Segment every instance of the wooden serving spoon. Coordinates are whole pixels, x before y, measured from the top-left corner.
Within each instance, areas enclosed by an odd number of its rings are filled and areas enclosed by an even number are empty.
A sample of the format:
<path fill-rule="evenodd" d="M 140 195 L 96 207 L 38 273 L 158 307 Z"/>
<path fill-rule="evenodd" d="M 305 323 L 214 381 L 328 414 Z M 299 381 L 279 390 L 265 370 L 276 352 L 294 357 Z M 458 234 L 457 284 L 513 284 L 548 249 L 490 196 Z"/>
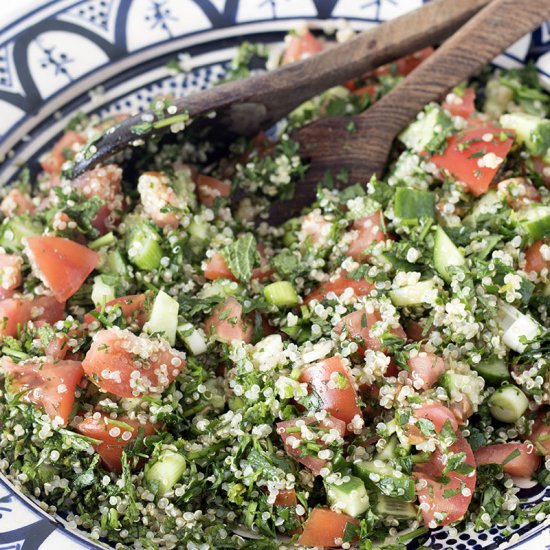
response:
<path fill-rule="evenodd" d="M 295 132 L 292 137 L 301 143 L 301 156 L 308 159 L 311 164 L 305 177 L 297 186 L 294 199 L 279 203 L 270 213 L 269 222 L 277 224 L 294 215 L 314 200 L 316 187 L 327 170 L 337 172 L 344 169 L 349 173 L 348 183 L 367 182 L 373 174 L 382 176 L 395 137 L 428 103 L 441 100 L 448 91 L 476 73 L 506 48 L 550 17 L 550 0 L 493 0 L 450 38 L 389 93 L 360 115 L 319 119 Z M 352 121 L 354 132 L 347 130 Z"/>
<path fill-rule="evenodd" d="M 441 42 L 484 6 L 488 4 L 489 0 L 433 0 L 420 8 L 362 33 L 349 41 L 330 48 L 308 59 L 242 80 L 221 85 L 174 101 L 168 109 L 161 113 L 149 111 L 130 117 L 97 140 L 80 155 L 72 170 L 73 178 L 131 144 L 141 143 L 154 136 L 178 126 L 188 116 L 195 118 L 216 111 L 216 117 L 208 124 L 216 124 L 239 135 L 254 135 L 261 129 L 267 128 L 283 118 L 300 104 L 327 89 L 362 75 L 379 66 L 426 47 Z"/>

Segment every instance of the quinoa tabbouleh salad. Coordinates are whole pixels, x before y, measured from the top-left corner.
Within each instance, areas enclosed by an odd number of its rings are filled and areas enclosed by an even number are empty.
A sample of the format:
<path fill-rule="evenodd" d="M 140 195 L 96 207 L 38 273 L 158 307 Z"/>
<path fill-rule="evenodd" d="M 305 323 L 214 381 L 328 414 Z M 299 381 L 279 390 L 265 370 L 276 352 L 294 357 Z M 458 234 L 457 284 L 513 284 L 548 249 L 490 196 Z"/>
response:
<path fill-rule="evenodd" d="M 0 470 L 20 489 L 94 538 L 119 548 L 172 549 L 322 547 L 403 549 L 411 539 L 444 525 L 455 531 L 542 522 L 550 513 L 550 502 L 522 507 L 517 479 L 530 478 L 543 485 L 550 484 L 549 300 L 550 296 L 550 96 L 542 90 L 533 68 L 486 72 L 450 93 L 442 104 L 431 104 L 399 135 L 385 180 L 351 181 L 345 172 L 329 173 L 319 184 L 316 202 L 279 228 L 255 221 L 274 201 L 290 198 L 306 169 L 291 131 L 316 117 L 358 113 L 390 89 L 430 53 L 428 49 L 314 98 L 293 112 L 276 138 L 236 139 L 222 159 L 214 157 L 211 144 L 191 127 L 167 142 L 150 142 L 133 155 L 124 154 L 75 178 L 70 177 L 71 161 L 116 121 L 78 117 L 41 161 L 42 171 L 32 183 L 26 170 L 3 195 L 0 240 L 1 327 Z M 280 62 L 288 63 L 322 49 L 325 43 L 305 29 L 290 35 Z M 264 46 L 243 45 L 226 78 L 245 78 L 252 58 L 275 59 Z M 170 99 L 158 99 L 153 108 L 170 114 Z"/>

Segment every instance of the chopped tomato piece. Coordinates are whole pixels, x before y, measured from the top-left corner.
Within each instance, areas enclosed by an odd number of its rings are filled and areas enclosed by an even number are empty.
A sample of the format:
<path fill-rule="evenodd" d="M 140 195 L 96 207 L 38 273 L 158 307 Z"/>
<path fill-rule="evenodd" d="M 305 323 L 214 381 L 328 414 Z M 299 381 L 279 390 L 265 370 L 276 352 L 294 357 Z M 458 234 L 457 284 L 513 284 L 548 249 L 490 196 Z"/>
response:
<path fill-rule="evenodd" d="M 406 76 L 411 72 L 427 58 L 433 53 L 434 49 L 433 47 L 428 47 L 411 54 L 403 57 L 393 63 L 389 63 L 373 70 L 372 73 L 375 76 L 383 76 L 391 74 L 395 74 L 401 76 Z"/>
<path fill-rule="evenodd" d="M 116 298 L 106 303 L 104 307 L 99 307 L 93 310 L 97 312 L 101 311 L 108 312 L 116 306 L 120 308 L 128 324 L 136 323 L 138 327 L 143 328 L 150 315 L 150 309 L 152 305 L 152 301 L 147 294 L 139 294 L 137 295 L 132 295 Z M 84 317 L 84 322 L 89 325 L 96 321 L 95 316 L 88 312 Z"/>
<path fill-rule="evenodd" d="M 243 317 L 242 308 L 241 304 L 233 297 L 228 297 L 225 302 L 216 308 L 205 322 L 205 331 L 206 335 L 222 342 L 229 344 L 234 340 L 238 340 L 247 343 L 251 342 L 253 334 L 253 325 L 248 318 Z"/>
<path fill-rule="evenodd" d="M 18 188 L 14 188 L 5 196 L 0 205 L 0 211 L 3 213 L 5 217 L 11 217 L 17 215 L 34 212 L 35 207 L 30 196 L 21 192 Z"/>
<path fill-rule="evenodd" d="M 506 443 L 483 446 L 477 449 L 474 454 L 477 466 L 488 464 L 502 464 L 504 472 L 513 476 L 531 478 L 540 466 L 540 456 L 537 455 L 535 445 L 528 443 Z"/>
<path fill-rule="evenodd" d="M 109 471 L 118 472 L 122 471 L 122 454 L 126 446 L 131 443 L 142 433 L 144 438 L 156 433 L 158 426 L 148 422 L 142 425 L 138 420 L 119 416 L 116 420 L 112 420 L 105 414 L 96 412 L 94 416 L 86 418 L 79 423 L 76 427 L 76 431 L 88 437 L 102 441 L 93 447 L 99 454 L 104 465 Z"/>
<path fill-rule="evenodd" d="M 229 279 L 233 281 L 237 281 L 237 278 L 233 275 L 221 253 L 215 251 L 206 261 L 204 272 L 204 277 L 210 280 L 215 280 L 219 278 Z M 274 270 L 269 265 L 265 256 L 265 247 L 258 245 L 258 253 L 260 257 L 260 267 L 254 269 L 251 278 L 254 279 L 263 280 L 270 277 Z"/>
<path fill-rule="evenodd" d="M 458 180 L 464 182 L 472 194 L 479 196 L 486 192 L 495 175 L 501 166 L 513 143 L 513 135 L 510 131 L 497 128 L 491 125 L 485 125 L 481 127 L 473 128 L 448 138 L 446 150 L 442 154 L 432 156 L 430 160 L 440 168 L 446 170 Z"/>
<path fill-rule="evenodd" d="M 441 106 L 453 116 L 458 116 L 467 119 L 474 113 L 475 109 L 474 100 L 475 102 L 475 90 L 471 88 L 466 88 L 462 96 L 455 93 L 449 94 Z"/>
<path fill-rule="evenodd" d="M 322 284 L 319 288 L 313 291 L 306 297 L 304 301 L 306 304 L 313 300 L 321 301 L 326 298 L 328 293 L 332 292 L 337 296 L 339 296 L 345 292 L 347 288 L 352 288 L 354 296 L 364 296 L 369 294 L 374 288 L 374 284 L 364 279 L 357 280 L 347 277 L 346 271 L 341 274 L 335 279 Z"/>
<path fill-rule="evenodd" d="M 340 334 L 347 330 L 348 338 L 352 340 L 358 344 L 360 353 L 364 353 L 368 349 L 376 350 L 378 351 L 382 349 L 382 343 L 380 339 L 372 334 L 371 332 L 375 324 L 381 320 L 380 312 L 376 311 L 370 312 L 365 309 L 360 309 L 352 312 L 343 317 L 341 321 L 335 326 L 335 331 Z M 406 339 L 406 335 L 402 327 L 399 325 L 390 329 L 390 332 L 399 338 Z"/>
<path fill-rule="evenodd" d="M 424 327 L 422 322 L 417 321 L 413 320 L 409 320 L 406 327 L 406 332 L 408 339 L 416 342 L 420 342 L 428 337 L 431 331 L 430 328 L 424 335 Z"/>
<path fill-rule="evenodd" d="M 114 327 L 107 330 L 102 330 L 95 334 L 90 348 L 86 355 L 82 365 L 86 374 L 101 390 L 122 397 L 136 397 L 161 393 L 176 377 L 185 368 L 185 354 L 171 348 L 166 341 L 151 339 L 145 336 L 138 337 L 127 329 L 123 330 Z"/>
<path fill-rule="evenodd" d="M 300 234 L 301 242 L 307 242 L 317 246 L 322 246 L 326 245 L 333 228 L 333 223 L 329 220 L 317 210 L 316 210 L 304 216 L 301 223 Z"/>
<path fill-rule="evenodd" d="M 196 179 L 197 191 L 197 195 L 200 203 L 210 208 L 214 206 L 215 200 L 218 198 L 226 198 L 230 196 L 231 192 L 231 185 L 229 182 L 217 179 L 203 174 L 199 174 Z"/>
<path fill-rule="evenodd" d="M 237 281 L 236 277 L 233 274 L 228 267 L 226 262 L 221 253 L 215 251 L 206 261 L 204 272 L 205 279 L 214 280 L 221 278 L 229 279 L 233 281 Z"/>
<path fill-rule="evenodd" d="M 0 287 L 5 290 L 13 290 L 19 287 L 22 281 L 22 269 L 23 261 L 21 257 L 17 255 L 11 254 L 0 253 Z"/>
<path fill-rule="evenodd" d="M 85 137 L 72 130 L 68 130 L 55 144 L 49 153 L 48 153 L 40 159 L 40 163 L 44 171 L 52 175 L 60 175 L 63 163 L 71 156 L 67 156 L 67 152 L 73 153 L 77 152 L 86 141 Z"/>
<path fill-rule="evenodd" d="M 546 186 L 550 188 L 550 164 L 544 161 L 543 157 L 532 157 L 532 161 L 534 169 L 540 174 Z"/>
<path fill-rule="evenodd" d="M 407 362 L 411 371 L 410 376 L 413 381 L 414 388 L 425 390 L 431 388 L 445 371 L 445 365 L 443 359 L 433 353 L 424 351 L 420 351 L 416 356 L 409 358 Z"/>
<path fill-rule="evenodd" d="M 533 271 L 539 273 L 545 268 L 550 269 L 550 244 L 546 243 L 543 241 L 536 241 L 526 250 L 525 255 L 526 262 L 525 271 L 529 272 Z M 544 245 L 548 251 L 544 256 L 542 248 Z"/>
<path fill-rule="evenodd" d="M 181 217 L 181 212 L 187 205 L 185 200 L 176 194 L 170 183 L 170 179 L 164 172 L 148 171 L 140 175 L 138 182 L 138 189 L 140 196 L 141 203 L 145 212 L 153 221 L 158 227 L 163 228 L 167 227 L 173 229 L 178 228 Z"/>
<path fill-rule="evenodd" d="M 275 500 L 275 506 L 291 507 L 294 508 L 297 506 L 298 502 L 296 493 L 294 489 L 289 490 L 279 490 L 279 491 Z"/>
<path fill-rule="evenodd" d="M 0 339 L 6 336 L 17 337 L 18 328 L 22 329 L 29 321 L 39 322 L 40 321 L 52 324 L 64 318 L 64 303 L 60 303 L 52 297 L 48 296 L 33 298 L 11 298 L 5 299 L 0 302 Z"/>
<path fill-rule="evenodd" d="M 303 28 L 296 34 L 289 37 L 281 63 L 283 65 L 302 60 L 315 54 L 323 50 L 324 46 L 324 43 L 316 38 L 307 28 Z"/>
<path fill-rule="evenodd" d="M 348 524 L 359 525 L 359 521 L 345 514 L 335 512 L 331 510 L 323 508 L 314 508 L 305 523 L 303 531 L 298 540 L 298 545 L 304 546 L 323 548 L 342 547 L 344 535 Z"/>
<path fill-rule="evenodd" d="M 413 410 L 414 417 L 418 420 L 423 419 L 430 420 L 433 424 L 435 433 L 439 434 L 448 420 L 455 433 L 458 429 L 458 423 L 456 418 L 452 411 L 440 403 L 425 404 L 418 408 Z M 407 428 L 410 443 L 416 445 L 426 440 L 419 427 L 414 424 L 409 424 Z"/>
<path fill-rule="evenodd" d="M 505 195 L 508 206 L 509 206 L 516 211 L 535 202 L 540 202 L 541 196 L 537 188 L 525 178 L 516 177 L 514 178 L 508 178 L 499 182 L 497 186 L 499 193 Z"/>
<path fill-rule="evenodd" d="M 48 358 L 36 359 L 30 359 L 16 364 L 9 357 L 2 357 L 1 366 L 10 377 L 9 385 L 10 391 L 14 393 L 27 392 L 21 398 L 22 402 L 32 403 L 44 408 L 49 417 L 53 419 L 57 417 L 62 418 L 63 426 L 67 424 L 73 407 L 76 387 L 84 374 L 80 362 L 74 361 L 56 361 Z"/>
<path fill-rule="evenodd" d="M 26 251 L 32 267 L 36 274 L 46 286 L 51 290 L 58 301 L 64 302 L 75 294 L 99 263 L 99 257 L 97 253 L 82 245 L 65 238 L 50 236 L 26 237 Z"/>
<path fill-rule="evenodd" d="M 346 430 L 346 423 L 336 418 L 326 418 L 319 422 L 313 417 L 303 417 L 277 423 L 277 432 L 281 437 L 287 453 L 296 460 L 311 470 L 314 475 L 319 475 L 322 468 L 326 466 L 327 460 L 321 459 L 314 453 L 306 453 L 301 447 L 303 436 L 302 430 L 310 430 L 309 426 L 314 423 L 322 430 L 316 442 L 321 448 L 326 448 L 327 444 L 322 440 L 322 434 L 327 432 L 327 430 L 335 430 L 340 437 L 344 437 Z"/>
<path fill-rule="evenodd" d="M 377 99 L 378 91 L 378 87 L 375 85 L 366 85 L 356 88 L 352 88 L 352 93 L 359 96 L 364 95 L 368 95 L 373 101 Z"/>
<path fill-rule="evenodd" d="M 361 411 L 357 403 L 357 397 L 352 378 L 343 363 L 341 357 L 335 356 L 306 367 L 300 375 L 300 382 L 306 382 L 319 397 L 322 404 L 322 409 L 327 410 L 331 416 L 339 419 L 348 424 L 357 416 L 362 419 Z"/>
<path fill-rule="evenodd" d="M 382 213 L 378 211 L 369 216 L 353 221 L 352 229 L 356 234 L 348 249 L 348 255 L 358 261 L 367 261 L 370 255 L 365 253 L 365 250 L 373 244 L 378 242 L 382 242 L 387 238 L 382 230 L 383 226 L 382 221 Z"/>
<path fill-rule="evenodd" d="M 448 459 L 438 449 L 432 454 L 430 459 L 427 463 L 419 464 L 414 467 L 413 474 L 417 482 L 416 487 L 417 495 L 421 505 L 428 505 L 421 508 L 423 518 L 426 527 L 431 528 L 450 524 L 463 518 L 467 511 L 473 496 L 476 481 L 475 458 L 470 446 L 462 434 L 457 432 L 457 441 L 450 446 L 448 452 L 454 454 L 464 453 L 464 458 L 462 464 L 470 467 L 471 473 L 460 473 L 453 470 L 443 473 Z"/>

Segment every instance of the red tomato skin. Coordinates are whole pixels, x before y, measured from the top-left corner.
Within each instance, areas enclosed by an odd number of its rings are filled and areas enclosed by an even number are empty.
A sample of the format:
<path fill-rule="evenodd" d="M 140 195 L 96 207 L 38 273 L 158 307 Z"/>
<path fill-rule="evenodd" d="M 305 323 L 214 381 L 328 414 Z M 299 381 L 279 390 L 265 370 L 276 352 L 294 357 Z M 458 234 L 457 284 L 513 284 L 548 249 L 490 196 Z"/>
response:
<path fill-rule="evenodd" d="M 22 282 L 22 266 L 23 262 L 20 256 L 13 254 L 0 253 L 0 285 L 3 290 L 13 290 L 19 287 Z"/>
<path fill-rule="evenodd" d="M 443 102 L 442 107 L 446 110 L 453 116 L 458 116 L 467 119 L 474 113 L 475 109 L 474 100 L 475 102 L 475 90 L 471 88 L 466 88 L 463 94 L 460 98 L 462 102 L 456 103 Z"/>
<path fill-rule="evenodd" d="M 447 140 L 447 147 L 443 154 L 431 156 L 431 161 L 439 167 L 448 171 L 457 179 L 464 182 L 472 194 L 479 196 L 486 192 L 500 166 L 494 167 L 480 167 L 479 163 L 483 156 L 476 156 L 484 150 L 488 153 L 492 153 L 504 160 L 513 143 L 513 138 L 509 136 L 511 132 L 507 130 L 508 137 L 503 141 L 499 140 L 499 136 L 503 130 L 488 124 L 482 126 L 468 129 L 460 134 L 452 136 Z M 481 138 L 487 134 L 493 134 L 493 141 L 487 142 Z M 461 151 L 458 147 L 464 144 L 469 145 Z"/>
<path fill-rule="evenodd" d="M 40 163 L 44 171 L 52 175 L 60 175 L 62 166 L 66 159 L 65 154 L 65 150 L 72 150 L 75 145 L 83 145 L 86 141 L 85 137 L 72 130 L 68 130 L 54 145 L 50 152 L 40 159 Z"/>
<path fill-rule="evenodd" d="M 510 475 L 520 477 L 531 478 L 538 469 L 541 461 L 540 456 L 537 455 L 535 446 L 529 443 L 506 443 L 483 446 L 477 449 L 474 454 L 477 466 L 488 464 L 503 464 L 513 452 L 519 451 L 520 455 L 508 461 L 503 467 L 504 472 Z"/>
<path fill-rule="evenodd" d="M 419 354 L 408 359 L 408 365 L 411 370 L 409 377 L 414 381 L 417 380 L 423 380 L 422 384 L 420 385 L 420 389 L 425 390 L 431 388 L 445 371 L 445 365 L 442 358 L 430 352 L 420 351 Z"/>
<path fill-rule="evenodd" d="M 357 404 L 357 395 L 353 385 L 352 379 L 339 356 L 335 356 L 314 364 L 305 368 L 300 375 L 300 382 L 305 382 L 318 394 L 322 402 L 323 409 L 328 411 L 332 417 L 338 418 L 347 424 L 351 422 L 356 415 L 362 417 L 360 408 Z M 346 387 L 342 389 L 338 387 L 331 388 L 331 383 L 336 385 L 336 381 L 343 376 L 346 382 Z"/>
<path fill-rule="evenodd" d="M 290 37 L 280 64 L 284 65 L 296 62 L 311 56 L 323 50 L 324 44 L 319 40 L 307 29 L 303 29 L 301 33 Z"/>
<path fill-rule="evenodd" d="M 358 281 L 347 277 L 345 272 L 344 272 L 335 279 L 322 284 L 320 287 L 313 291 L 306 297 L 304 301 L 306 304 L 314 300 L 322 301 L 326 297 L 329 292 L 332 292 L 339 297 L 348 288 L 352 288 L 355 296 L 364 296 L 369 294 L 374 288 L 375 285 L 363 279 Z"/>
<path fill-rule="evenodd" d="M 470 446 L 462 434 L 458 431 L 457 435 L 458 439 L 449 449 L 451 453 L 465 453 L 465 463 L 475 468 L 470 476 L 451 471 L 446 474 L 450 481 L 446 484 L 442 484 L 435 480 L 442 475 L 445 464 L 442 453 L 437 449 L 427 463 L 416 465 L 413 470 L 413 474 L 417 482 L 417 495 L 421 504 L 428 503 L 429 510 L 421 510 L 426 528 L 431 528 L 430 524 L 434 519 L 435 512 L 447 513 L 441 522 L 436 522 L 438 526 L 448 525 L 463 518 L 467 511 L 473 496 L 476 481 L 475 458 Z M 445 497 L 444 492 L 448 490 L 454 492 L 461 488 L 463 483 L 470 492 L 466 497 L 462 492 L 450 497 Z M 419 486 L 418 481 L 423 481 Z"/>
<path fill-rule="evenodd" d="M 233 275 L 221 253 L 215 251 L 206 261 L 204 272 L 205 279 L 214 280 L 221 278 L 229 279 L 233 281 L 237 281 L 236 277 Z"/>
<path fill-rule="evenodd" d="M 424 418 L 428 419 L 434 424 L 435 432 L 439 434 L 447 421 L 449 421 L 455 433 L 458 429 L 458 423 L 456 418 L 452 411 L 440 403 L 428 403 L 412 411 L 417 420 Z M 415 425 L 408 425 L 407 431 L 411 444 L 416 445 L 426 440 L 426 438 L 421 432 L 419 428 Z"/>
<path fill-rule="evenodd" d="M 314 508 L 305 523 L 303 531 L 298 540 L 298 545 L 304 546 L 323 548 L 341 547 L 343 545 L 335 542 L 343 538 L 347 524 L 350 523 L 356 525 L 360 524 L 358 520 L 344 514 L 335 512 L 331 510 L 323 508 Z"/>
<path fill-rule="evenodd" d="M 101 308 L 99 307 L 93 310 L 98 312 L 107 308 L 119 305 L 125 318 L 129 324 L 135 322 L 142 329 L 149 318 L 150 312 L 150 306 L 147 302 L 149 296 L 145 294 L 129 295 L 113 299 L 105 304 L 105 308 Z M 84 322 L 89 325 L 95 323 L 96 319 L 90 312 L 84 315 Z"/>
<path fill-rule="evenodd" d="M 288 454 L 290 456 L 311 470 L 314 475 L 319 475 L 322 468 L 326 466 L 327 460 L 321 459 L 315 456 L 311 455 L 302 456 L 302 452 L 300 448 L 296 449 L 286 444 L 287 440 L 291 435 L 300 440 L 302 439 L 300 432 L 290 434 L 285 429 L 295 427 L 299 420 L 303 421 L 306 425 L 316 422 L 315 418 L 309 417 L 304 417 L 276 423 L 277 431 L 281 438 Z M 346 430 L 346 423 L 336 418 L 327 418 L 319 422 L 319 426 L 328 429 L 336 429 L 341 437 L 345 436 Z M 322 440 L 318 440 L 319 445 L 323 445 Z"/>
<path fill-rule="evenodd" d="M 295 508 L 297 506 L 298 502 L 296 493 L 294 489 L 288 490 L 279 490 L 274 505 L 279 506 Z"/>
<path fill-rule="evenodd" d="M 97 266 L 99 262 L 99 255 L 85 246 L 65 238 L 50 236 L 42 236 L 38 237 L 27 237 L 25 240 L 27 255 L 36 274 L 51 291 L 59 302 L 64 302 L 77 292 L 87 278 Z"/>
<path fill-rule="evenodd" d="M 238 340 L 247 343 L 252 342 L 253 330 L 253 326 L 248 318 L 243 318 L 242 306 L 235 298 L 230 296 L 226 300 L 223 304 L 215 308 L 210 317 L 206 320 L 204 329 L 207 336 L 213 336 L 220 341 L 229 344 L 234 340 Z"/>
<path fill-rule="evenodd" d="M 531 272 L 533 271 L 539 273 L 545 268 L 550 269 L 550 261 L 545 259 L 542 254 L 541 248 L 545 241 L 540 240 L 533 243 L 525 252 L 525 258 L 526 262 L 525 269 L 526 272 Z"/>
<path fill-rule="evenodd" d="M 0 301 L 0 339 L 6 336 L 17 337 L 18 328 L 23 328 L 28 321 L 40 322 L 40 321 L 52 324 L 64 318 L 64 303 L 57 302 L 53 297 L 45 296 L 34 298 L 8 298 Z"/>
<path fill-rule="evenodd" d="M 425 335 L 423 335 L 424 330 L 424 326 L 420 322 L 412 320 L 409 320 L 406 327 L 406 334 L 408 339 L 417 342 L 424 340 L 429 336 L 430 331 L 429 329 Z"/>
<path fill-rule="evenodd" d="M 161 393 L 185 367 L 185 355 L 167 346 L 158 347 L 153 351 L 145 364 L 138 362 L 135 358 L 132 348 L 140 345 L 139 338 L 129 331 L 111 328 L 97 332 L 93 339 L 92 344 L 82 363 L 86 376 L 103 391 L 122 397 L 138 397 L 155 393 Z M 137 370 L 142 383 L 138 388 L 132 384 L 132 374 Z M 163 365 L 167 366 L 165 372 L 159 372 Z M 172 364 L 176 357 L 179 361 L 177 365 Z M 113 379 L 111 375 L 115 373 L 119 374 Z"/>
<path fill-rule="evenodd" d="M 196 178 L 197 194 L 200 203 L 210 208 L 213 207 L 217 197 L 225 198 L 229 197 L 231 193 L 231 183 L 217 179 L 200 173 Z"/>
<path fill-rule="evenodd" d="M 124 417 L 118 417 L 117 421 L 127 424 L 133 428 L 131 432 L 131 437 L 127 440 L 112 435 L 108 432 L 117 426 L 114 424 L 109 424 L 107 415 L 100 413 L 101 417 L 98 419 L 91 417 L 86 418 L 79 423 L 76 427 L 76 431 L 86 436 L 97 440 L 101 440 L 102 442 L 94 446 L 107 470 L 114 472 L 122 472 L 122 455 L 124 448 L 134 440 L 139 435 L 139 428 L 143 429 L 144 436 L 147 437 L 156 433 L 158 426 L 151 423 L 142 424 L 137 420 Z M 127 431 L 123 428 L 119 428 L 121 432 Z"/>
<path fill-rule="evenodd" d="M 80 362 L 74 361 L 52 360 L 48 358 L 41 362 L 32 359 L 17 364 L 7 357 L 3 357 L 0 361 L 1 367 L 13 377 L 11 384 L 18 393 L 29 390 L 26 394 L 21 397 L 22 401 L 43 407 L 50 418 L 59 417 L 63 419 L 63 425 L 67 424 L 73 407 L 76 387 L 84 374 Z M 59 388 L 64 385 L 63 391 Z"/>
<path fill-rule="evenodd" d="M 10 190 L 0 204 L 0 210 L 6 218 L 27 213 L 32 214 L 35 209 L 34 203 L 29 195 L 22 193 L 19 189 L 15 188 Z"/>
<path fill-rule="evenodd" d="M 339 335 L 346 327 L 348 332 L 348 338 L 355 342 L 359 345 L 359 352 L 364 353 L 368 349 L 379 351 L 382 349 L 382 343 L 379 338 L 370 334 L 372 327 L 381 320 L 380 314 L 376 311 L 370 313 L 363 309 L 352 312 L 343 317 L 341 321 L 335 326 L 335 330 Z M 391 332 L 399 338 L 406 339 L 406 334 L 400 325 L 391 329 Z"/>
<path fill-rule="evenodd" d="M 354 221 L 352 225 L 352 230 L 356 232 L 356 236 L 350 245 L 347 252 L 349 256 L 358 261 L 368 261 L 369 255 L 364 253 L 364 250 L 374 243 L 385 241 L 386 236 L 382 230 L 382 214 L 378 211 L 371 215 Z"/>

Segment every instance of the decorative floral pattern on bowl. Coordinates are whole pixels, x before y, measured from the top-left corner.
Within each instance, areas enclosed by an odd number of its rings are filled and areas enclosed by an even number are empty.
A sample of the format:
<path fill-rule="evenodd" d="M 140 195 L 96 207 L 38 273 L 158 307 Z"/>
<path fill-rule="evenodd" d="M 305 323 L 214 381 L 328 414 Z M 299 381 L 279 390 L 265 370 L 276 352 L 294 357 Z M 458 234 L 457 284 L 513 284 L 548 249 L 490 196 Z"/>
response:
<path fill-rule="evenodd" d="M 7 183 L 22 163 L 33 163 L 76 112 L 111 114 L 142 109 L 155 97 L 165 94 L 181 95 L 204 88 L 221 77 L 238 44 L 244 40 L 270 42 L 280 41 L 285 32 L 307 19 L 313 27 L 334 27 L 338 19 L 347 19 L 355 29 L 364 29 L 420 6 L 424 0 L 82 0 L 48 1 L 40 0 L 22 17 L 0 30 L 0 144 L 0 182 Z M 99 547 L 81 534 L 71 531 L 60 517 L 53 518 L 27 497 L 20 495 L 11 483 L 0 476 L 0 550 L 92 549 Z M 494 528 L 482 533 L 469 532 L 457 534 L 447 528 L 433 531 L 428 539 L 409 543 L 411 550 L 422 544 L 433 550 L 491 549 L 495 548 L 550 549 L 550 519 L 538 524 L 526 526 L 513 531 Z M 528 61 L 534 62 L 544 84 L 550 89 L 550 21 L 524 38 L 495 60 L 495 64 L 505 67 L 521 66 Z M 550 490 L 536 485 L 522 489 L 519 496 L 533 502 L 550 498 Z M 174 75 L 166 66 L 166 62 L 178 56 L 185 71 Z"/>

